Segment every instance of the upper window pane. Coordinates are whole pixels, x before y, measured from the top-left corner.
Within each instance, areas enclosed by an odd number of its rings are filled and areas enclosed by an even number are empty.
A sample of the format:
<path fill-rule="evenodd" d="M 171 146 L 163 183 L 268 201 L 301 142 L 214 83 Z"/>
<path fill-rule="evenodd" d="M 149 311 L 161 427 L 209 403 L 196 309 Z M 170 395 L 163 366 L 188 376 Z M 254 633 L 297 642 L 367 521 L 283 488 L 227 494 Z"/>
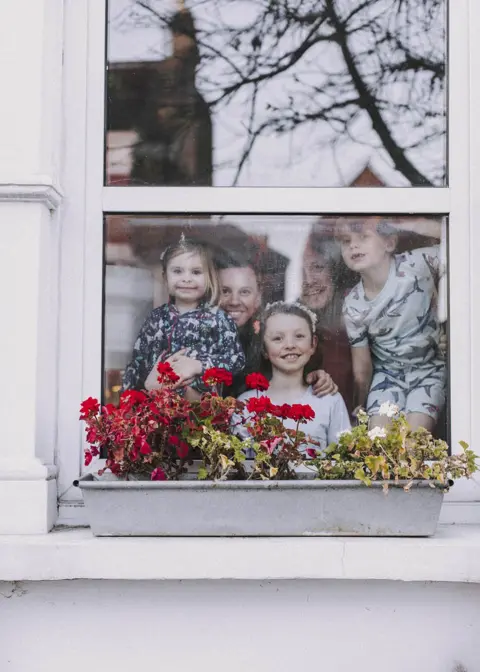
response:
<path fill-rule="evenodd" d="M 446 183 L 446 0 L 189 0 L 108 0 L 108 45 L 106 182 L 111 185 L 220 186 L 440 186 Z"/>

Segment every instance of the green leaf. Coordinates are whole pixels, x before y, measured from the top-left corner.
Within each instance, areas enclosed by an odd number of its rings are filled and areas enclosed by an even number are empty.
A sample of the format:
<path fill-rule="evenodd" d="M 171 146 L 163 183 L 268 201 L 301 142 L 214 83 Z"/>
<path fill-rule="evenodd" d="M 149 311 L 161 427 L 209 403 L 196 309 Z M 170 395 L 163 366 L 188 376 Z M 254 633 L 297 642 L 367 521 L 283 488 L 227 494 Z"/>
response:
<path fill-rule="evenodd" d="M 208 472 L 206 468 L 204 467 L 200 467 L 197 475 L 198 480 L 206 480 L 208 476 Z"/>
<path fill-rule="evenodd" d="M 383 456 L 366 456 L 365 459 L 365 463 L 372 473 L 374 475 L 376 475 L 383 465 L 384 465 L 385 461 Z"/>
<path fill-rule="evenodd" d="M 365 484 L 366 485 L 371 485 L 371 479 L 366 476 L 363 470 L 364 469 L 360 467 L 355 471 L 354 476 L 357 480 L 359 480 Z"/>

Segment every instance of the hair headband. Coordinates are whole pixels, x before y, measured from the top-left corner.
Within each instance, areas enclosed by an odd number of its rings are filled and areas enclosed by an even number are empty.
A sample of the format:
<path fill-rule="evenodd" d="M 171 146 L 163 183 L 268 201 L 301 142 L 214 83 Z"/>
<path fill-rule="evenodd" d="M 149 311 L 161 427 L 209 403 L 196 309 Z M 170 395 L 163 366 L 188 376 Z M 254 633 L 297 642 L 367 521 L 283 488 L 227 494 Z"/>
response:
<path fill-rule="evenodd" d="M 312 330 L 315 331 L 317 322 L 317 318 L 316 314 L 304 305 L 297 301 L 290 303 L 283 301 L 277 301 L 272 303 L 268 303 L 265 307 L 265 311 L 264 318 L 267 313 L 276 309 L 294 307 L 300 310 L 310 321 L 312 326 Z"/>

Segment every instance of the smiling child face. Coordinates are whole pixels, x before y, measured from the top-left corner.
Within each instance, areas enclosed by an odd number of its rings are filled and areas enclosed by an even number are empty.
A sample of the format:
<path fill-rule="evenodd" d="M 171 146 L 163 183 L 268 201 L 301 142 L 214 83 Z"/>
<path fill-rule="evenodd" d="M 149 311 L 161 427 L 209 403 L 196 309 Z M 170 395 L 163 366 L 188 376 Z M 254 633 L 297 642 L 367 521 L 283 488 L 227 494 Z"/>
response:
<path fill-rule="evenodd" d="M 274 314 L 267 318 L 265 327 L 264 346 L 266 356 L 270 361 L 273 368 L 285 373 L 293 373 L 303 369 L 315 351 L 316 339 L 312 335 L 307 319 L 293 314 Z"/>
<path fill-rule="evenodd" d="M 168 263 L 166 271 L 166 277 L 169 294 L 175 298 L 176 302 L 195 305 L 199 303 L 205 295 L 206 291 L 206 275 L 200 255 L 194 252 L 186 252 L 174 256 Z"/>

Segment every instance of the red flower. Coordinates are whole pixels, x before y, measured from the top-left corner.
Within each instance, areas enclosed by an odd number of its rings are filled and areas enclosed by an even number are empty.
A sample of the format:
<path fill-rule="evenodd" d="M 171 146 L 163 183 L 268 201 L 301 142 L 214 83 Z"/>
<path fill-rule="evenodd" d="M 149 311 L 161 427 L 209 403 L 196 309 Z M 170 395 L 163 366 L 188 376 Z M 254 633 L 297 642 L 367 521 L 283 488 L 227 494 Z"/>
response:
<path fill-rule="evenodd" d="M 267 390 L 269 387 L 269 382 L 266 377 L 259 373 L 253 373 L 246 376 L 245 381 L 247 388 L 263 391 Z"/>
<path fill-rule="evenodd" d="M 287 404 L 279 405 L 272 405 L 271 411 L 270 411 L 272 415 L 281 419 L 286 419 L 290 418 L 291 405 Z"/>
<path fill-rule="evenodd" d="M 207 385 L 212 386 L 218 384 L 224 384 L 228 386 L 232 385 L 233 378 L 232 374 L 224 368 L 213 367 L 206 370 L 202 377 L 202 381 Z"/>
<path fill-rule="evenodd" d="M 317 456 L 317 452 L 315 449 L 309 448 L 306 451 L 307 455 L 311 458 L 316 458 Z"/>
<path fill-rule="evenodd" d="M 151 480 L 154 481 L 163 481 L 167 480 L 167 477 L 163 469 L 159 468 L 156 468 L 152 471 L 151 476 Z"/>
<path fill-rule="evenodd" d="M 252 396 L 247 403 L 247 409 L 249 413 L 266 413 L 271 412 L 274 407 L 273 406 L 269 398 L 265 396 L 261 396 L 257 398 Z"/>
<path fill-rule="evenodd" d="M 93 456 L 90 450 L 85 450 L 85 462 L 84 460 L 85 466 L 88 466 L 91 462 L 93 458 Z"/>
<path fill-rule="evenodd" d="M 312 408 L 308 405 L 297 404 L 293 404 L 290 409 L 289 418 L 297 422 L 306 422 L 315 418 L 315 413 Z"/>
<path fill-rule="evenodd" d="M 146 399 L 146 395 L 142 392 L 134 389 L 124 390 L 120 396 L 120 404 L 129 404 L 133 405 L 133 404 L 142 402 Z"/>
<path fill-rule="evenodd" d="M 93 415 L 97 415 L 100 408 L 100 404 L 99 404 L 98 400 L 92 397 L 89 397 L 81 403 L 80 410 L 80 420 L 85 420 Z"/>
<path fill-rule="evenodd" d="M 159 362 L 157 366 L 158 377 L 158 381 L 162 383 L 166 382 L 170 382 L 174 383 L 181 379 L 175 372 L 171 366 L 168 362 Z"/>
<path fill-rule="evenodd" d="M 180 438 L 178 436 L 174 435 L 173 435 L 168 438 L 170 444 L 176 447 L 179 446 L 180 442 Z"/>

